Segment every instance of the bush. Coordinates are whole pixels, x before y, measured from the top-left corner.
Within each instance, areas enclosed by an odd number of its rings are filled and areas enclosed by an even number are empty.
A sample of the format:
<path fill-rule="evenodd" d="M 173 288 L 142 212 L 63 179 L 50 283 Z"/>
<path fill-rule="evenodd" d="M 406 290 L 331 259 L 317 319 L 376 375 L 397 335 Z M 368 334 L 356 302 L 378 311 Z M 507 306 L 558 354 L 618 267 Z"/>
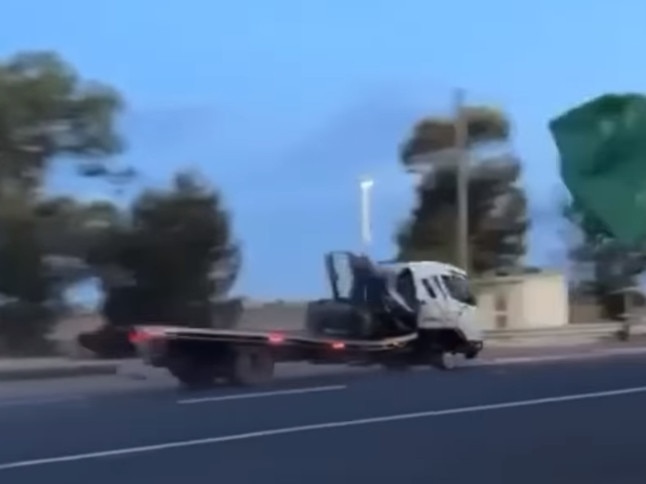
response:
<path fill-rule="evenodd" d="M 42 304 L 18 301 L 4 304 L 0 307 L 0 353 L 13 356 L 40 356 L 54 353 L 54 346 L 47 338 L 55 322 L 54 312 Z"/>

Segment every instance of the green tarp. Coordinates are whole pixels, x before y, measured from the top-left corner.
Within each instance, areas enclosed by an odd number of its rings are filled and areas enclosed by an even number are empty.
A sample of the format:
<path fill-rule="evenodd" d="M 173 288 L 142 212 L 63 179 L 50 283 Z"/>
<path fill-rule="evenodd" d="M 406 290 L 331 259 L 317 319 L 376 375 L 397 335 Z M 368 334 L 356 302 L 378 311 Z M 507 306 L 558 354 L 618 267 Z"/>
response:
<path fill-rule="evenodd" d="M 562 178 L 578 206 L 601 222 L 616 239 L 628 243 L 643 242 L 646 238 L 646 96 L 628 94 L 624 95 L 604 95 L 569 111 L 552 120 L 549 125 L 560 155 Z"/>

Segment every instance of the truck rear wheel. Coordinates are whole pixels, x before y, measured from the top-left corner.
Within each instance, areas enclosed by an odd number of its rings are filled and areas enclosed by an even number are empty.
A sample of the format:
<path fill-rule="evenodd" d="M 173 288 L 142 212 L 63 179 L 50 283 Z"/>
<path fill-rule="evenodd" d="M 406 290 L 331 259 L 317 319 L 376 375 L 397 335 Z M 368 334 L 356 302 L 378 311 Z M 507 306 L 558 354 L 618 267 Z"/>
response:
<path fill-rule="evenodd" d="M 171 374 L 178 379 L 182 386 L 188 389 L 202 389 L 207 388 L 214 384 L 216 375 L 216 370 L 215 365 L 205 362 L 199 360 L 186 355 L 177 355 L 172 358 L 167 367 Z"/>
<path fill-rule="evenodd" d="M 275 362 L 271 352 L 263 348 L 238 348 L 233 355 L 229 372 L 229 379 L 232 384 L 248 386 L 264 384 L 271 381 L 274 374 Z"/>

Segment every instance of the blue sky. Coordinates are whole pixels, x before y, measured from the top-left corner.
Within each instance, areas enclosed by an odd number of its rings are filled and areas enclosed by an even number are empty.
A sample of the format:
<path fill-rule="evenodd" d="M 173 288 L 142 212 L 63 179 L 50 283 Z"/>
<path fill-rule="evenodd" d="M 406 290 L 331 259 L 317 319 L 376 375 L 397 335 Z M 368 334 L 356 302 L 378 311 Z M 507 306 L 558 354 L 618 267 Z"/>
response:
<path fill-rule="evenodd" d="M 179 167 L 196 166 L 219 185 L 235 215 L 236 229 L 245 249 L 245 266 L 237 290 L 259 297 L 307 297 L 324 291 L 320 254 L 332 248 L 356 248 L 359 242 L 357 178 L 366 172 L 374 175 L 374 255 L 385 258 L 393 254 L 392 233 L 412 206 L 412 181 L 399 169 L 395 148 L 419 116 L 448 111 L 452 86 L 467 88 L 469 101 L 496 104 L 509 112 L 515 124 L 514 148 L 523 159 L 534 222 L 530 260 L 541 265 L 563 265 L 563 238 L 556 214 L 559 189 L 556 155 L 545 125 L 550 117 L 603 91 L 646 91 L 646 64 L 644 59 L 646 3 L 629 0 L 598 2 L 544 0 L 530 3 L 507 0 L 434 2 L 427 0 L 190 0 L 161 2 L 149 0 L 57 0 L 5 0 L 2 7 L 3 27 L 0 37 L 0 56 L 24 49 L 55 49 L 76 65 L 84 76 L 109 82 L 124 92 L 129 106 L 121 122 L 130 147 L 121 159 L 143 170 L 142 183 L 162 183 Z M 68 166 L 56 168 L 49 188 L 90 197 L 111 195 L 102 185 L 76 179 Z"/>

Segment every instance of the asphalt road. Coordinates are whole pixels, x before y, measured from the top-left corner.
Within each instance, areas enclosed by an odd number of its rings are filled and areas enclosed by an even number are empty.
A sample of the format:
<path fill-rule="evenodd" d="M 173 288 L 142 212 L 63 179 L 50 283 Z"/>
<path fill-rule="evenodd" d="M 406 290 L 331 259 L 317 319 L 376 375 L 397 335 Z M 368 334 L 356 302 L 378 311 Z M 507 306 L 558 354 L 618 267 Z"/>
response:
<path fill-rule="evenodd" d="M 166 388 L 150 387 L 147 391 L 79 394 L 41 394 L 36 397 L 0 397 L 0 482 L 15 484 L 54 484 L 209 483 L 244 484 L 305 482 L 309 484 L 370 482 L 374 484 L 415 483 L 544 484 L 571 483 L 602 484 L 644 483 L 646 479 L 646 356 L 625 356 L 616 358 L 541 364 L 505 365 L 463 369 L 447 373 L 429 370 L 404 373 L 362 372 L 285 380 L 270 387 L 241 391 L 222 389 L 198 393 L 184 393 Z"/>

